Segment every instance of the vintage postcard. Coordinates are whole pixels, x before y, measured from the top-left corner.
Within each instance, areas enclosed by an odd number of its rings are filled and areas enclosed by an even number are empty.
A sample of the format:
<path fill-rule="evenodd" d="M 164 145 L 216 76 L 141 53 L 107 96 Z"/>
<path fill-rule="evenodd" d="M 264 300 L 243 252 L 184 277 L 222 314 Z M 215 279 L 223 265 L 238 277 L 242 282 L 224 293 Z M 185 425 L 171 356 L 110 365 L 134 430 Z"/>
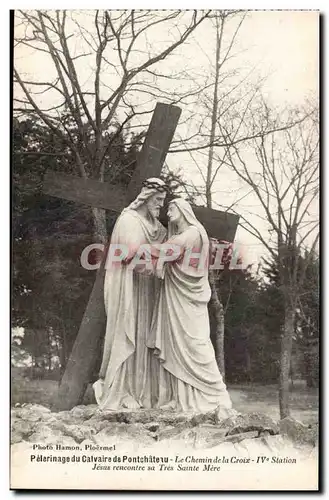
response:
<path fill-rule="evenodd" d="M 310 10 L 17 10 L 12 13 L 13 58 L 12 195 L 11 462 L 11 489 L 117 490 L 318 491 L 319 281 L 319 12 Z"/>

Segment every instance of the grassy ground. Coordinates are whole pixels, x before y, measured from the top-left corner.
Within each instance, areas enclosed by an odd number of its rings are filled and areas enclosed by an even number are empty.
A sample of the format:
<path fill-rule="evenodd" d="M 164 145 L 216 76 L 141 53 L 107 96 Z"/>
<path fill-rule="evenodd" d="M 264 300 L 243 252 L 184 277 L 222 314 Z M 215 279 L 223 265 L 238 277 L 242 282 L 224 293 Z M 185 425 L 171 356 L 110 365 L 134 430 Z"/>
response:
<path fill-rule="evenodd" d="M 275 420 L 279 420 L 279 410 L 278 389 L 277 385 L 249 385 L 233 385 L 228 387 L 234 408 L 242 412 L 250 412 L 259 411 L 264 413 L 271 417 Z M 296 381 L 290 391 L 290 404 L 291 416 L 307 424 L 317 422 L 318 418 L 318 389 L 313 389 L 307 388 L 305 382 L 301 381 Z"/>
<path fill-rule="evenodd" d="M 279 418 L 278 392 L 276 385 L 246 385 L 231 385 L 228 387 L 232 400 L 234 408 L 241 412 L 263 412 L 277 421 Z M 31 381 L 18 376 L 13 376 L 11 385 L 12 405 L 27 403 L 35 403 L 50 406 L 54 400 L 57 392 L 58 382 L 49 380 L 35 380 Z M 291 413 L 293 417 L 305 423 L 309 423 L 316 422 L 318 417 L 318 389 L 308 389 L 303 382 L 295 382 L 291 390 L 290 399 Z M 89 396 L 85 403 L 92 402 Z"/>

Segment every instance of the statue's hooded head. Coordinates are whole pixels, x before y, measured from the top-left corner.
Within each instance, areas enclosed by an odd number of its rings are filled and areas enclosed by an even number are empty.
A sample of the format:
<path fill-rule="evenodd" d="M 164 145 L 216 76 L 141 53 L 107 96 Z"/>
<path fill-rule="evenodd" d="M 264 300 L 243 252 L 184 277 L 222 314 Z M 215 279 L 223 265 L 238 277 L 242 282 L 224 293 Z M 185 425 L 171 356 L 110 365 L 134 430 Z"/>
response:
<path fill-rule="evenodd" d="M 189 202 L 188 202 L 182 198 L 175 198 L 169 203 L 168 208 L 168 217 L 169 221 L 168 228 L 168 237 L 175 235 L 179 224 L 179 220 L 183 218 L 189 226 L 195 226 L 199 231 L 201 239 L 201 248 L 199 249 L 200 253 L 199 267 L 201 270 L 207 261 L 209 249 L 209 239 L 206 231 L 202 224 L 197 219 Z"/>
<path fill-rule="evenodd" d="M 154 218 L 158 218 L 159 216 L 160 210 L 164 203 L 166 195 L 167 190 L 166 185 L 164 181 L 158 178 L 149 178 L 143 183 L 143 187 L 140 194 L 137 197 L 127 208 L 130 209 L 136 210 L 143 205 L 147 206 L 149 214 Z"/>

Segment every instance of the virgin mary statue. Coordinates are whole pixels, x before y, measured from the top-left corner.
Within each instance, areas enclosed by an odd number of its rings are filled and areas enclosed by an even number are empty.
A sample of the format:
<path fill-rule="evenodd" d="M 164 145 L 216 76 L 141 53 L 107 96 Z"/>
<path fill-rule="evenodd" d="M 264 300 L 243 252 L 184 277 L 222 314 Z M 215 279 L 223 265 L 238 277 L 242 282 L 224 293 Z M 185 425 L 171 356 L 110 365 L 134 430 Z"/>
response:
<path fill-rule="evenodd" d="M 158 373 L 158 407 L 164 408 L 168 407 L 178 411 L 188 411 L 205 412 L 218 408 L 224 411 L 232 408 L 231 400 L 216 363 L 214 350 L 210 338 L 209 319 L 207 305 L 210 299 L 211 292 L 208 280 L 208 263 L 209 241 L 205 229 L 196 218 L 189 203 L 182 199 L 175 199 L 169 204 L 168 211 L 169 224 L 167 244 L 179 245 L 181 252 L 177 259 L 165 263 L 162 286 L 154 313 L 150 334 L 147 345 L 160 360 L 160 369 Z"/>

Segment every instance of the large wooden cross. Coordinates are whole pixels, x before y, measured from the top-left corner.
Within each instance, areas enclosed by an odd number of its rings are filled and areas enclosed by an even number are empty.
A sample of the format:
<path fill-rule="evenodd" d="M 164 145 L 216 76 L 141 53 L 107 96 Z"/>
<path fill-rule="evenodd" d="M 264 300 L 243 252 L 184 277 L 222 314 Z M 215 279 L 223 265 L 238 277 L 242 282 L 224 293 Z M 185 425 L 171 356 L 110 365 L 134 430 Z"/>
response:
<path fill-rule="evenodd" d="M 182 110 L 176 106 L 158 103 L 153 114 L 151 122 L 140 153 L 137 159 L 137 165 L 127 190 L 123 188 L 94 180 L 49 172 L 45 175 L 43 189 L 45 194 L 120 213 L 140 192 L 144 179 L 159 176 Z M 106 319 L 104 304 L 103 287 L 105 273 L 104 260 L 97 272 L 95 282 L 73 348 L 60 384 L 56 406 L 60 410 L 70 409 L 81 402 L 94 370 L 95 363 L 102 339 L 105 333 Z M 204 226 L 211 237 L 233 242 L 238 224 L 238 216 L 225 212 L 195 206 L 193 209 L 197 218 Z"/>

